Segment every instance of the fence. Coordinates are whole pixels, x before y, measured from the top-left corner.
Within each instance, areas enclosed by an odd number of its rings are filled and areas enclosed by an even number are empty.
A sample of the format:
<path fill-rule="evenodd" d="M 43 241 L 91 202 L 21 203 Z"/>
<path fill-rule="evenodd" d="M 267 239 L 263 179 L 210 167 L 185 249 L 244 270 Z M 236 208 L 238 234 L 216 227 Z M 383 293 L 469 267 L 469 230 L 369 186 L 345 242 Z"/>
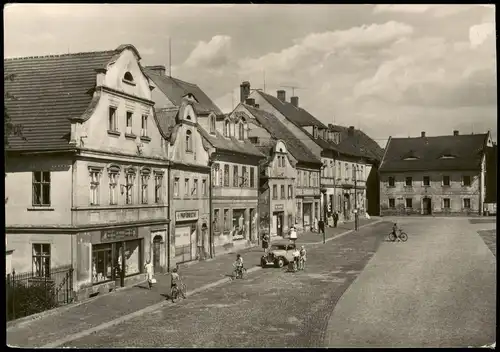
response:
<path fill-rule="evenodd" d="M 6 276 L 6 309 L 7 321 L 13 320 L 58 307 L 73 302 L 74 297 L 73 292 L 73 269 L 71 265 L 51 269 L 48 275 L 42 277 L 36 276 L 31 272 L 21 273 L 17 273 L 14 271 Z"/>

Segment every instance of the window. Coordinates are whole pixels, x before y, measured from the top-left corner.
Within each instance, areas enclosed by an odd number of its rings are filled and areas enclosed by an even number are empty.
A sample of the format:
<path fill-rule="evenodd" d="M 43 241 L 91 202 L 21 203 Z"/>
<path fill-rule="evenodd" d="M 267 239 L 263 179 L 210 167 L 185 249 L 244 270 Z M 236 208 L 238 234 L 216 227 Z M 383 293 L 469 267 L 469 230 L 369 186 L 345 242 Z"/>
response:
<path fill-rule="evenodd" d="M 149 173 L 145 173 L 141 174 L 141 203 L 143 204 L 147 204 L 148 202 L 148 189 Z"/>
<path fill-rule="evenodd" d="M 389 207 L 391 208 L 395 208 L 395 199 L 393 198 L 389 198 Z"/>
<path fill-rule="evenodd" d="M 299 169 L 297 179 L 297 186 L 301 186 L 301 181 L 302 173 Z"/>
<path fill-rule="evenodd" d="M 33 173 L 33 195 L 32 204 L 35 206 L 50 206 L 51 202 L 50 196 L 51 194 L 50 188 L 51 184 L 51 176 L 50 172 L 46 171 L 37 171 Z"/>
<path fill-rule="evenodd" d="M 214 217 L 213 221 L 214 231 L 216 232 L 220 231 L 219 224 L 219 209 L 214 209 Z"/>
<path fill-rule="evenodd" d="M 318 129 L 315 125 L 313 128 L 313 138 L 318 138 Z"/>
<path fill-rule="evenodd" d="M 133 172 L 128 172 L 126 175 L 126 204 L 132 204 L 133 200 L 133 190 L 134 180 L 135 176 Z"/>
<path fill-rule="evenodd" d="M 360 173 L 360 178 L 361 180 L 365 180 L 364 168 L 365 167 L 361 166 Z"/>
<path fill-rule="evenodd" d="M 356 174 L 356 168 L 355 166 L 357 165 L 353 165 L 352 170 L 352 179 L 356 179 L 357 175 Z"/>
<path fill-rule="evenodd" d="M 238 167 L 239 166 L 235 165 L 233 167 L 233 187 L 237 187 L 239 186 L 238 181 Z"/>
<path fill-rule="evenodd" d="M 272 197 L 273 199 L 277 199 L 278 198 L 277 191 L 277 185 L 273 185 L 273 192 Z"/>
<path fill-rule="evenodd" d="M 132 119 L 133 113 L 128 111 L 126 113 L 126 133 L 128 134 L 132 134 Z"/>
<path fill-rule="evenodd" d="M 334 179 L 335 175 L 335 165 L 334 161 L 331 160 L 330 163 L 330 177 L 333 177 Z"/>
<path fill-rule="evenodd" d="M 117 196 L 117 190 L 118 180 L 119 170 L 117 167 L 116 169 L 108 170 L 109 184 L 109 204 L 112 205 L 116 205 L 118 197 Z"/>
<path fill-rule="evenodd" d="M 144 136 L 148 136 L 147 127 L 148 121 L 148 117 L 147 115 L 143 115 L 142 117 L 141 124 L 141 136 L 146 137 Z"/>
<path fill-rule="evenodd" d="M 185 148 L 186 146 L 186 152 L 192 152 L 192 134 L 190 130 L 187 130 L 186 133 L 186 143 Z"/>
<path fill-rule="evenodd" d="M 208 180 L 204 179 L 202 181 L 202 195 L 205 196 L 207 195 L 207 183 L 206 181 Z"/>
<path fill-rule="evenodd" d="M 191 116 L 189 115 L 187 115 L 186 118 L 187 120 L 191 120 Z"/>
<path fill-rule="evenodd" d="M 112 280 L 112 244 L 102 244 L 98 245 L 92 245 L 92 283 L 94 284 Z"/>
<path fill-rule="evenodd" d="M 444 198 L 443 201 L 443 206 L 445 209 L 449 209 L 450 207 L 450 199 L 448 198 Z"/>
<path fill-rule="evenodd" d="M 90 204 L 93 205 L 98 205 L 99 203 L 99 189 L 100 171 L 96 170 L 91 170 L 90 173 Z"/>
<path fill-rule="evenodd" d="M 443 186 L 450 186 L 450 177 L 448 176 L 443 176 Z"/>
<path fill-rule="evenodd" d="M 224 216 L 223 220 L 224 224 L 224 230 L 229 230 L 229 209 L 224 209 Z"/>
<path fill-rule="evenodd" d="M 211 133 L 215 134 L 216 128 L 216 121 L 215 116 L 211 115 L 213 116 L 210 116 L 210 133 Z"/>
<path fill-rule="evenodd" d="M 223 133 L 224 137 L 230 137 L 230 125 L 229 121 L 226 120 L 224 123 L 224 129 Z"/>
<path fill-rule="evenodd" d="M 347 180 L 349 173 L 349 166 L 346 162 L 345 164 L 345 177 Z"/>
<path fill-rule="evenodd" d="M 179 195 L 179 181 L 180 181 L 178 177 L 177 176 L 174 180 L 174 188 L 173 193 L 174 197 L 178 197 Z"/>
<path fill-rule="evenodd" d="M 128 276 L 140 273 L 142 266 L 140 262 L 141 252 L 142 254 L 142 249 L 141 240 L 134 240 L 125 242 L 124 254 L 125 256 L 125 276 Z"/>
<path fill-rule="evenodd" d="M 281 199 L 286 199 L 285 188 L 285 186 L 283 185 L 280 186 Z"/>
<path fill-rule="evenodd" d="M 288 198 L 291 199 L 293 198 L 293 190 L 292 185 L 288 185 Z"/>
<path fill-rule="evenodd" d="M 193 185 L 191 191 L 191 196 L 193 196 L 197 197 L 198 195 L 198 179 L 194 179 L 193 181 Z"/>
<path fill-rule="evenodd" d="M 229 165 L 224 165 L 224 175 L 223 179 L 224 183 L 224 186 L 228 187 L 230 182 L 230 176 Z"/>
<path fill-rule="evenodd" d="M 163 179 L 163 175 L 161 174 L 156 173 L 155 176 L 155 203 L 157 204 L 162 202 L 162 189 Z"/>
<path fill-rule="evenodd" d="M 185 178 L 184 194 L 185 196 L 189 196 L 189 179 L 187 178 Z"/>
<path fill-rule="evenodd" d="M 219 179 L 220 167 L 219 163 L 215 163 L 213 164 L 212 173 L 212 184 L 213 186 L 217 186 L 219 185 L 218 181 Z"/>
<path fill-rule="evenodd" d="M 49 243 L 35 244 L 35 242 L 32 246 L 32 252 L 33 274 L 36 277 L 50 277 L 50 269 L 51 249 Z"/>
<path fill-rule="evenodd" d="M 423 179 L 423 185 L 426 186 L 430 186 L 430 177 L 428 176 L 424 176 Z"/>
<path fill-rule="evenodd" d="M 388 180 L 388 186 L 391 187 L 395 187 L 395 178 L 393 177 L 389 177 Z"/>
<path fill-rule="evenodd" d="M 108 118 L 108 130 L 111 131 L 117 131 L 116 114 L 117 109 L 114 107 L 109 107 Z"/>
<path fill-rule="evenodd" d="M 463 200 L 464 208 L 466 209 L 470 209 L 471 205 L 470 207 L 470 199 L 468 198 L 464 198 Z"/>
<path fill-rule="evenodd" d="M 248 167 L 244 166 L 242 168 L 243 185 L 243 187 L 248 187 L 249 183 L 248 177 L 247 168 Z"/>
<path fill-rule="evenodd" d="M 406 208 L 412 208 L 412 198 L 406 198 Z"/>
<path fill-rule="evenodd" d="M 124 76 L 124 79 L 128 81 L 133 82 L 133 77 L 131 73 L 130 72 L 126 72 Z"/>
<path fill-rule="evenodd" d="M 312 183 L 313 174 L 312 172 L 308 172 L 308 185 L 310 188 L 313 184 Z"/>
<path fill-rule="evenodd" d="M 464 174 L 463 179 L 463 186 L 470 186 L 471 184 L 471 177 L 469 176 L 465 176 Z"/>
<path fill-rule="evenodd" d="M 254 188 L 255 186 L 255 171 L 254 167 L 250 167 L 250 188 Z"/>
<path fill-rule="evenodd" d="M 406 186 L 411 187 L 412 185 L 412 177 L 406 177 L 405 184 Z"/>
<path fill-rule="evenodd" d="M 238 139 L 240 140 L 244 140 L 244 127 L 243 123 L 239 123 L 238 130 L 239 128 L 239 134 Z"/>

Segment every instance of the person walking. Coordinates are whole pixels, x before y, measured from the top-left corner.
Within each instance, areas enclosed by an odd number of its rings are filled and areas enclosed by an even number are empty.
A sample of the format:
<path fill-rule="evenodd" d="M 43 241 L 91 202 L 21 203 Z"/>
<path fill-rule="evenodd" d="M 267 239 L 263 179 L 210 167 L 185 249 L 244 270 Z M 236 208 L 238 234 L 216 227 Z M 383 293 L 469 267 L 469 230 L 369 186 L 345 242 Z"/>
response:
<path fill-rule="evenodd" d="M 148 286 L 151 291 L 152 287 L 152 286 L 154 282 L 154 267 L 149 258 L 144 266 L 147 276 Z"/>
<path fill-rule="evenodd" d="M 269 249 L 269 244 L 270 238 L 268 233 L 267 232 L 263 234 L 262 239 L 262 248 L 263 248 L 265 253 L 267 253 L 268 247 Z"/>
<path fill-rule="evenodd" d="M 297 239 L 297 234 L 295 226 L 292 226 L 290 232 L 290 239 L 295 245 L 295 243 Z"/>
<path fill-rule="evenodd" d="M 324 234 L 325 232 L 325 223 L 323 219 L 320 219 L 318 222 L 318 228 L 319 234 Z"/>
<path fill-rule="evenodd" d="M 337 223 L 338 223 L 339 216 L 337 211 L 335 211 L 333 215 L 333 220 L 335 229 L 337 227 Z"/>

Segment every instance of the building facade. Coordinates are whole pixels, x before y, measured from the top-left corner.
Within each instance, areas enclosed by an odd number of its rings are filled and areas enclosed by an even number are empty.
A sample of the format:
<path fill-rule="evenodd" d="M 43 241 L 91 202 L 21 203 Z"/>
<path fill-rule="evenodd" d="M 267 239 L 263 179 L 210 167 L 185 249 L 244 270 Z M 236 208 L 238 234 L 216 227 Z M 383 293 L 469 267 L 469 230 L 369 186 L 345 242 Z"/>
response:
<path fill-rule="evenodd" d="M 67 265 L 74 267 L 73 288 L 81 298 L 99 292 L 104 292 L 142 280 L 144 261 L 151 258 L 159 270 L 166 267 L 165 247 L 154 253 L 153 238 L 160 236 L 165 239 L 168 228 L 168 196 L 166 147 L 154 113 L 149 79 L 143 74 L 139 64 L 140 55 L 132 45 L 125 45 L 111 51 L 5 60 L 6 72 L 21 73 L 28 68 L 32 75 L 20 75 L 11 88 L 20 95 L 22 102 L 8 108 L 13 120 L 23 124 L 27 131 L 26 140 L 13 141 L 7 165 L 6 190 L 9 201 L 6 205 L 6 230 L 9 246 L 13 251 L 11 265 L 18 272 L 30 271 L 36 276 L 49 277 L 52 268 Z M 37 96 L 37 104 L 30 104 L 30 94 Z M 26 90 L 16 90 L 16 84 L 31 87 Z M 60 66 L 66 67 L 63 75 L 59 74 Z M 46 93 L 48 86 L 53 87 L 50 95 Z"/>
<path fill-rule="evenodd" d="M 485 178 L 486 174 L 486 148 L 492 145 L 490 134 L 464 135 L 459 135 L 458 130 L 451 136 L 426 137 L 424 132 L 418 138 L 390 138 L 387 144 L 386 151 L 380 169 L 381 215 L 481 215 L 486 192 Z"/>

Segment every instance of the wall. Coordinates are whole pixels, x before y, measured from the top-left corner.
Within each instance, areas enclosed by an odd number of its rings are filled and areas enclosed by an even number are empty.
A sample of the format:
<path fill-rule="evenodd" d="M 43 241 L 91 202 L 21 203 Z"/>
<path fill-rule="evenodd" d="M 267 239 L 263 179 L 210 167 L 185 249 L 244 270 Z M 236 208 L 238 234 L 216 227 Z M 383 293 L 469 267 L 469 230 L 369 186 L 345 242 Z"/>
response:
<path fill-rule="evenodd" d="M 11 157 L 7 158 L 5 184 L 5 196 L 8 200 L 5 205 L 5 214 L 6 226 L 26 226 L 71 225 L 72 163 L 71 156 L 62 157 L 50 156 L 19 157 Z M 33 171 L 50 171 L 50 206 L 37 206 L 33 205 Z"/>
<path fill-rule="evenodd" d="M 435 215 L 441 214 L 445 215 L 458 214 L 478 214 L 480 207 L 480 176 L 478 172 L 471 171 L 457 172 L 435 172 L 430 172 L 396 173 L 392 174 L 386 173 L 380 173 L 380 179 L 381 215 L 411 214 L 423 214 L 422 200 L 425 196 L 432 198 L 432 213 Z M 462 176 L 467 175 L 471 177 L 471 186 L 462 186 Z M 413 204 L 411 209 L 405 209 L 404 203 L 406 198 L 413 198 Z M 463 208 L 463 198 L 470 198 L 471 206 L 468 211 Z M 450 176 L 450 187 L 442 186 L 442 176 Z M 413 183 L 413 187 L 405 187 L 405 177 L 412 177 Z M 388 181 L 389 176 L 395 176 L 395 187 L 388 187 Z M 450 209 L 444 209 L 443 202 L 444 198 L 450 198 Z M 430 176 L 430 186 L 423 186 L 423 176 Z M 389 198 L 395 198 L 395 208 L 389 208 Z"/>

